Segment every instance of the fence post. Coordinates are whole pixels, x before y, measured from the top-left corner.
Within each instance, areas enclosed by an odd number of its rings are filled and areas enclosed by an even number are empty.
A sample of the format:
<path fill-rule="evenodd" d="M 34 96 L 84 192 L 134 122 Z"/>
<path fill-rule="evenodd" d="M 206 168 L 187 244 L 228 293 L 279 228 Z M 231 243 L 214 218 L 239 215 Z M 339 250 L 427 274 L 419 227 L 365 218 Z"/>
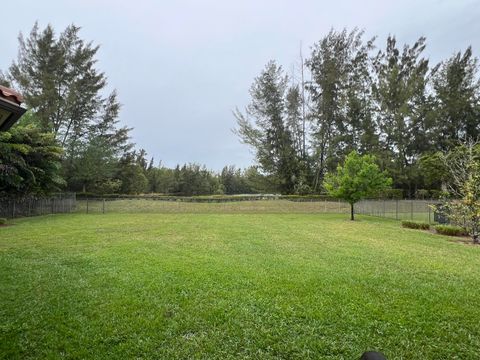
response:
<path fill-rule="evenodd" d="M 103 201 L 102 206 L 102 213 L 105 214 L 105 198 L 103 198 L 102 201 Z"/>
<path fill-rule="evenodd" d="M 414 200 L 411 200 L 411 220 L 413 220 L 413 216 L 414 204 Z"/>
<path fill-rule="evenodd" d="M 15 218 L 15 200 L 13 200 L 12 203 L 12 218 Z"/>
<path fill-rule="evenodd" d="M 398 220 L 398 215 L 399 205 L 399 201 L 400 200 L 396 199 L 396 220 Z"/>
<path fill-rule="evenodd" d="M 386 201 L 384 198 L 383 205 L 383 216 L 385 219 L 386 215 Z"/>
<path fill-rule="evenodd" d="M 429 205 L 427 205 L 428 209 L 428 221 L 430 225 L 431 223 L 431 209 Z"/>
<path fill-rule="evenodd" d="M 88 215 L 89 210 L 89 206 L 88 197 L 86 200 L 86 212 Z"/>

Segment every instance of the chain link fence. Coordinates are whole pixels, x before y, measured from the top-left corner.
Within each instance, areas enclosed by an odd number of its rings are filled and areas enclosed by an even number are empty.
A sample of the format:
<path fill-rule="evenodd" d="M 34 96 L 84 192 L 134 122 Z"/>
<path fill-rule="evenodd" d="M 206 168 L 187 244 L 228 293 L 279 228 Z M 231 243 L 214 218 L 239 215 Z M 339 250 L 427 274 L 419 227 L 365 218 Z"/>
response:
<path fill-rule="evenodd" d="M 440 202 L 432 200 L 364 200 L 355 204 L 355 213 L 360 214 L 396 219 L 397 220 L 410 220 L 431 223 L 438 221 L 438 214 L 436 214 L 432 208 L 432 205 L 436 205 Z"/>
<path fill-rule="evenodd" d="M 348 213 L 350 208 L 347 203 L 340 201 L 325 200 L 297 201 L 278 199 L 246 201 L 224 201 L 206 202 L 203 198 L 201 202 L 189 201 L 184 201 L 180 198 L 176 200 L 150 199 L 141 198 L 123 199 L 93 198 L 77 200 L 76 212 L 92 214 L 107 213 L 227 213 L 321 213 Z"/>
<path fill-rule="evenodd" d="M 76 199 L 75 194 L 59 194 L 54 196 L 42 198 L 29 198 L 0 200 L 0 217 L 11 218 L 71 212 L 92 214 L 117 213 L 260 213 L 335 213 L 349 214 L 350 209 L 349 204 L 341 201 L 323 200 L 297 201 L 278 199 L 247 201 L 207 202 L 199 202 L 174 200 L 144 199 L 139 198 L 125 199 L 92 198 Z M 411 220 L 431 223 L 439 221 L 431 206 L 439 203 L 432 200 L 364 200 L 355 204 L 355 213 L 360 214 L 402 220 Z"/>
<path fill-rule="evenodd" d="M 53 196 L 45 197 L 30 197 L 0 200 L 0 217 L 5 218 L 13 218 L 34 216 L 50 214 L 65 213 L 69 213 L 74 211 L 76 206 L 76 197 L 74 193 L 72 194 L 57 194 Z"/>

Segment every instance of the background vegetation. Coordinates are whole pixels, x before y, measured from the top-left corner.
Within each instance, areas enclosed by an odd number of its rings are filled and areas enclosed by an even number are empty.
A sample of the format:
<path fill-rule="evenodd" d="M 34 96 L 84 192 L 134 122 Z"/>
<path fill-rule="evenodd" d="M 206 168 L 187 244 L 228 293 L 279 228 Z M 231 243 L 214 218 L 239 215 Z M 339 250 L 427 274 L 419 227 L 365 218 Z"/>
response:
<path fill-rule="evenodd" d="M 301 54 L 298 69 L 289 75 L 275 61 L 271 61 L 254 81 L 250 90 L 251 102 L 244 111 L 235 110 L 238 125 L 236 131 L 241 140 L 252 147 L 256 155 L 257 164 L 245 170 L 227 165 L 219 174 L 197 164 L 183 164 L 170 169 L 149 158 L 144 150 L 136 148 L 130 139 L 130 128 L 119 126 L 118 117 L 121 106 L 115 91 L 107 92 L 107 76 L 97 68 L 96 57 L 99 47 L 80 38 L 78 26 L 70 25 L 58 35 L 50 25 L 41 30 L 36 24 L 29 35 L 19 37 L 19 55 L 8 70 L 0 74 L 0 83 L 15 87 L 23 94 L 30 113 L 16 128 L 18 135 L 26 125 L 36 127 L 39 132 L 52 134 L 56 145 L 63 150 L 55 179 L 62 178 L 65 185 L 55 180 L 56 188 L 101 194 L 117 193 L 132 194 L 149 192 L 182 195 L 257 193 L 308 194 L 323 192 L 322 182 L 352 150 L 375 156 L 382 171 L 386 171 L 393 180 L 394 190 L 383 194 L 387 197 L 438 197 L 450 177 L 439 161 L 439 154 L 453 151 L 461 139 L 478 137 L 480 129 L 480 90 L 478 61 L 470 47 L 437 64 L 430 64 L 425 52 L 426 38 L 420 38 L 414 44 L 398 45 L 394 36 L 390 36 L 382 47 L 375 39 L 365 39 L 362 31 L 333 30 L 312 46 L 311 53 L 304 58 Z M 2 175 L 8 184 L 16 183 L 14 193 L 52 191 L 52 184 L 30 186 L 32 168 L 25 172 L 17 160 L 18 168 L 6 171 L 7 157 L 0 157 Z M 12 194 L 11 185 L 0 184 L 0 194 Z"/>

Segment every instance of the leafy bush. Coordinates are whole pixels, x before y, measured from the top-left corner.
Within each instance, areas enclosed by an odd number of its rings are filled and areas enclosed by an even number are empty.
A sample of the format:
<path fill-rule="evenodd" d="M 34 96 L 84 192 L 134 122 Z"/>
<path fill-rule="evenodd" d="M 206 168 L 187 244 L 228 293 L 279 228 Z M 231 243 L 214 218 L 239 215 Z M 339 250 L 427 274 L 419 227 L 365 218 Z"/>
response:
<path fill-rule="evenodd" d="M 431 195 L 430 191 L 425 189 L 418 189 L 415 193 L 415 199 L 421 199 L 421 200 L 425 199 L 429 199 Z"/>
<path fill-rule="evenodd" d="M 281 195 L 281 199 L 292 201 L 304 202 L 317 201 L 338 201 L 338 199 L 326 194 L 311 194 L 309 195 Z"/>
<path fill-rule="evenodd" d="M 408 228 L 415 229 L 427 230 L 430 229 L 430 225 L 428 223 L 409 221 L 402 221 L 402 227 Z"/>
<path fill-rule="evenodd" d="M 435 228 L 436 232 L 443 235 L 452 236 L 464 236 L 468 235 L 464 229 L 462 227 L 449 225 L 437 225 Z"/>
<path fill-rule="evenodd" d="M 442 199 L 451 197 L 451 196 L 448 192 L 440 190 L 430 190 L 430 195 L 431 199 Z"/>
<path fill-rule="evenodd" d="M 387 199 L 400 200 L 404 198 L 404 193 L 402 189 L 386 189 L 380 192 L 379 192 L 374 196 L 371 198 L 383 199 Z"/>
<path fill-rule="evenodd" d="M 7 219 L 5 218 L 0 218 L 0 225 L 5 225 L 7 221 Z"/>

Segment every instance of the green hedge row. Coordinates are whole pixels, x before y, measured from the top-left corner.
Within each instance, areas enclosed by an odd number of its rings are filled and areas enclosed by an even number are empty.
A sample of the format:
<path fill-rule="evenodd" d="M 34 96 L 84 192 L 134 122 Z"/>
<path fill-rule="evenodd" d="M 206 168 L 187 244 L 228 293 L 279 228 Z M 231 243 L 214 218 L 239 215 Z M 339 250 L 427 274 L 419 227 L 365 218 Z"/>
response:
<path fill-rule="evenodd" d="M 459 227 L 460 226 L 444 225 L 436 225 L 435 228 L 436 232 L 443 235 L 452 236 L 464 236 L 468 235 L 463 228 Z"/>
<path fill-rule="evenodd" d="M 422 222 L 408 221 L 402 221 L 402 227 L 414 229 L 427 230 L 431 229 L 430 228 L 430 224 Z"/>
<path fill-rule="evenodd" d="M 220 202 L 243 201 L 268 200 L 271 199 L 282 199 L 292 201 L 304 202 L 317 201 L 337 201 L 337 200 L 327 195 L 309 195 L 305 196 L 297 195 L 251 194 L 253 195 L 225 195 L 179 196 L 155 194 L 129 195 L 119 194 L 105 194 L 83 193 L 77 193 L 77 199 L 90 199 L 94 198 L 115 199 L 143 199 L 167 201 L 196 202 Z"/>
<path fill-rule="evenodd" d="M 468 235 L 462 227 L 450 225 L 436 225 L 434 228 L 437 233 L 440 234 L 450 236 L 466 236 Z M 422 222 L 408 221 L 402 221 L 402 227 L 413 229 L 426 230 L 430 230 L 430 224 Z"/>

